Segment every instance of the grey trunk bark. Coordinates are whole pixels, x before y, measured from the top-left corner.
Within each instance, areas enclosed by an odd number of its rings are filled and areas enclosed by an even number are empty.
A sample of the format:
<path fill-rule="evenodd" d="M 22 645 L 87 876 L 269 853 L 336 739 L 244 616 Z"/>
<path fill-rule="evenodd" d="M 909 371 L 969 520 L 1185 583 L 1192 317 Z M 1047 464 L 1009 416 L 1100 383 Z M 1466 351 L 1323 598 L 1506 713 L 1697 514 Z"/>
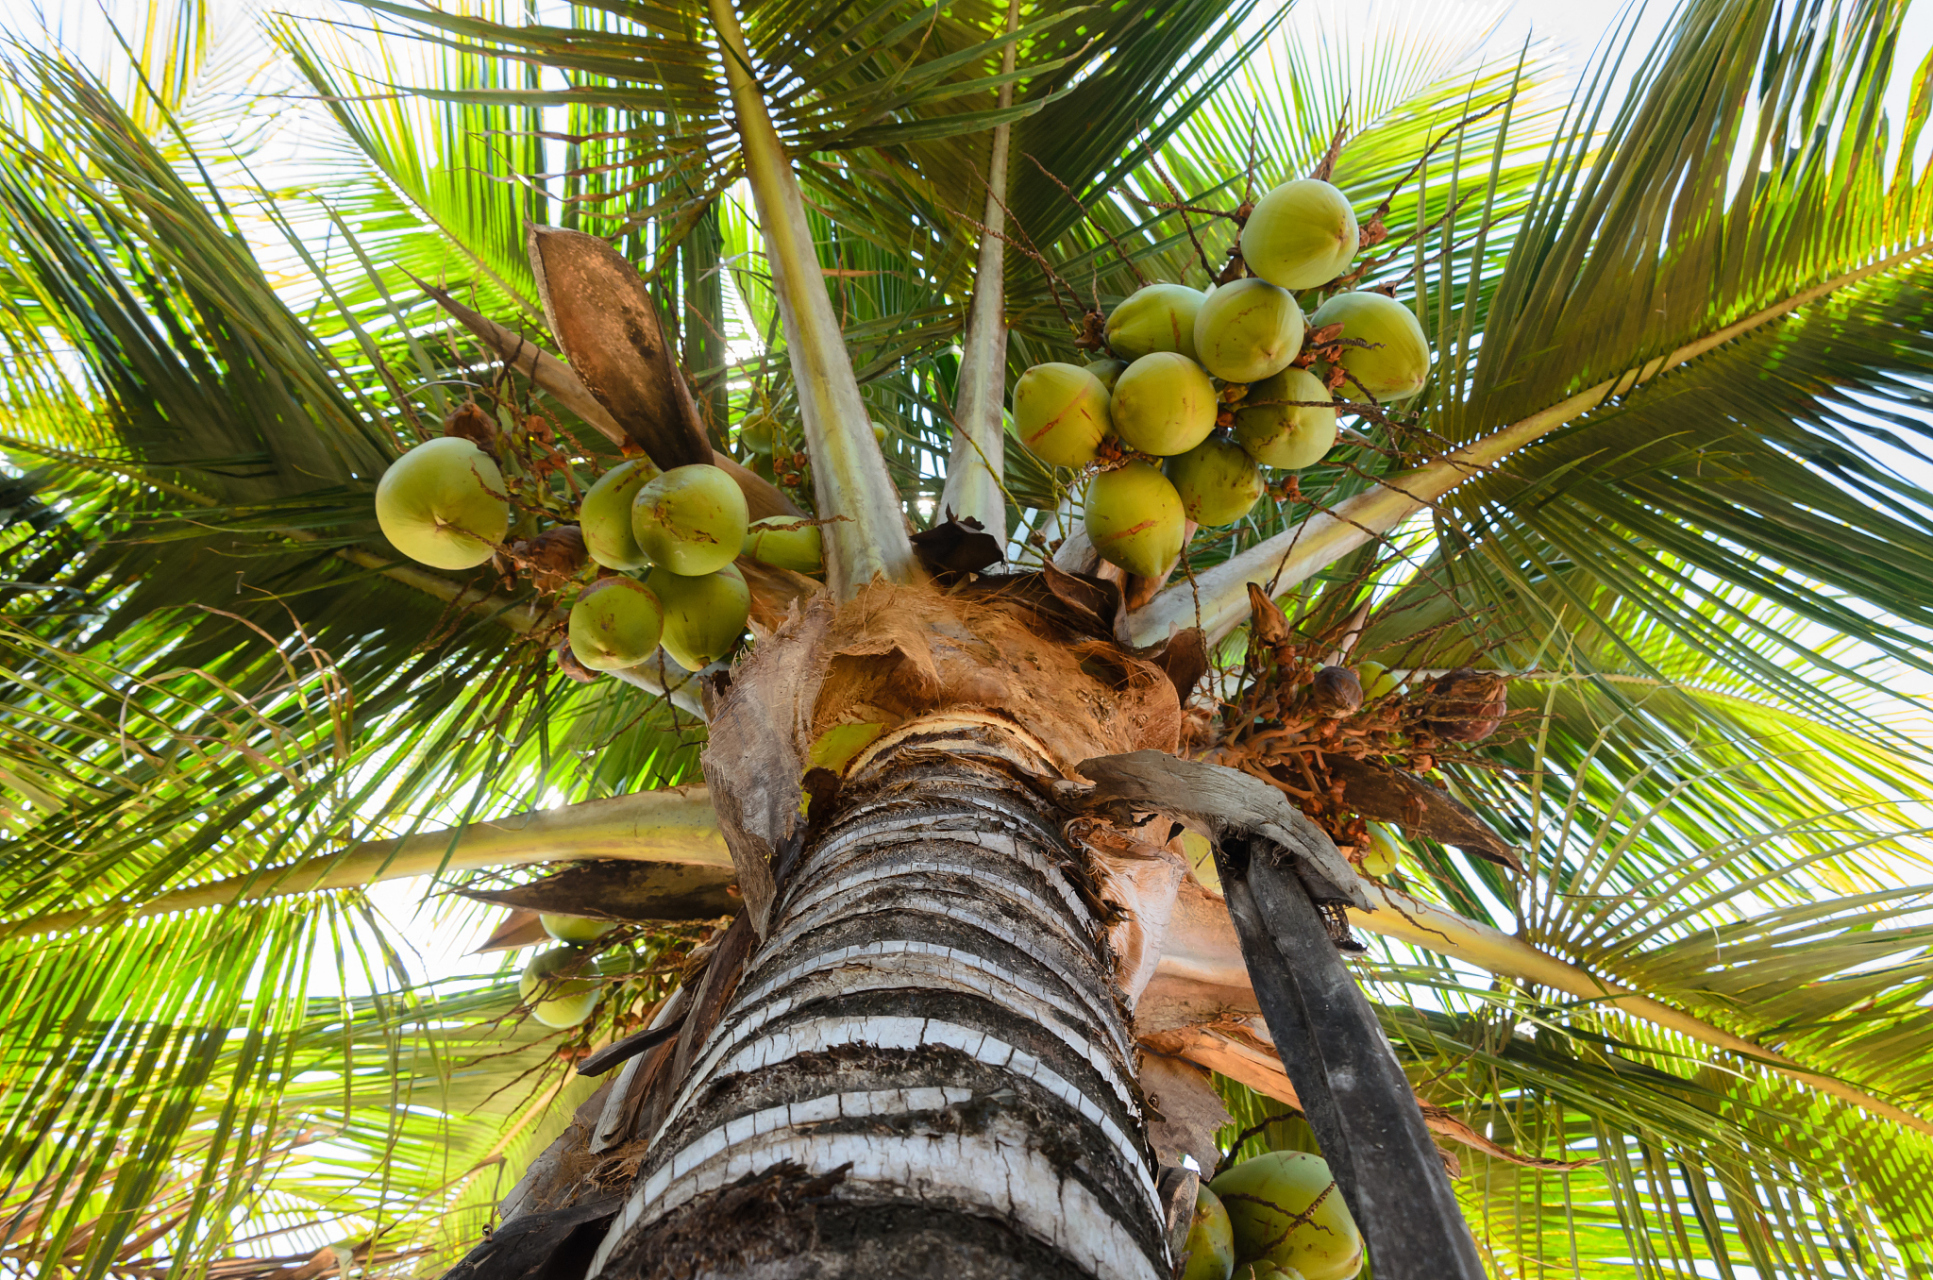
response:
<path fill-rule="evenodd" d="M 1054 811 L 996 752 L 961 754 L 958 737 L 942 752 L 909 743 L 845 781 L 835 817 L 783 877 L 768 936 L 753 955 L 724 1014 L 680 1083 L 589 1273 L 614 1280 L 666 1276 L 791 1278 L 941 1276 L 947 1279 L 1168 1276 L 1169 1264 L 1128 1033 L 1098 903 Z"/>

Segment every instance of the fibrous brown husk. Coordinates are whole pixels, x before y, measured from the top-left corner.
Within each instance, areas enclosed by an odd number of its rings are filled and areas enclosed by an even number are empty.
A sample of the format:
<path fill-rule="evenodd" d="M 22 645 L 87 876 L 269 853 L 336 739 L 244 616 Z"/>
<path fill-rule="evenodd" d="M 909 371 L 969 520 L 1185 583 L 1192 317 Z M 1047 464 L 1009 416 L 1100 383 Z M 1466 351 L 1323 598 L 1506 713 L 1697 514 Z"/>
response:
<path fill-rule="evenodd" d="M 1091 585 L 1063 574 L 994 578 L 967 591 L 948 593 L 926 585 L 871 584 L 843 606 L 822 592 L 810 597 L 739 666 L 713 717 L 703 764 L 749 908 L 761 929 L 774 892 L 773 859 L 800 830 L 801 782 L 813 743 L 838 724 L 884 724 L 881 744 L 910 723 L 953 713 L 998 721 L 1031 736 L 1040 752 L 1071 779 L 1080 760 L 1146 748 L 1173 751 L 1179 743 L 1181 707 L 1174 683 L 1163 666 L 1087 629 L 1088 617 L 1112 629 L 1083 597 Z"/>

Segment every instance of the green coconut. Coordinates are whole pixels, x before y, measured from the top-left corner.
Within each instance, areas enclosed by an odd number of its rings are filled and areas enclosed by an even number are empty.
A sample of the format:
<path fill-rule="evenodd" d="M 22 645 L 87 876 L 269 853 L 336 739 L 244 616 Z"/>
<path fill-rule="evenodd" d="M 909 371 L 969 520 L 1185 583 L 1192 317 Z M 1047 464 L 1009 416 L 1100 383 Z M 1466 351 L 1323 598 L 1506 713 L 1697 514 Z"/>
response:
<path fill-rule="evenodd" d="M 1170 352 L 1158 352 L 1138 358 L 1117 379 L 1110 408 L 1114 432 L 1127 447 L 1156 456 L 1171 456 L 1192 450 L 1213 430 L 1220 404 L 1208 375 L 1191 358 Z"/>
<path fill-rule="evenodd" d="M 1293 179 L 1272 189 L 1255 204 L 1241 232 L 1240 247 L 1247 269 L 1264 280 L 1288 290 L 1305 290 L 1328 283 L 1347 270 L 1359 247 L 1360 235 L 1357 218 L 1347 196 L 1332 184 L 1316 179 Z"/>
<path fill-rule="evenodd" d="M 1363 691 L 1363 699 L 1366 704 L 1397 690 L 1401 683 L 1384 664 L 1372 661 L 1364 661 L 1356 665 L 1358 677 Z"/>
<path fill-rule="evenodd" d="M 1234 1267 L 1233 1236 L 1228 1213 L 1212 1190 L 1202 1183 L 1199 1188 L 1188 1234 L 1184 1248 L 1188 1256 L 1180 1280 L 1229 1280 Z"/>
<path fill-rule="evenodd" d="M 1352 1280 L 1364 1261 L 1363 1239 L 1324 1159 L 1304 1152 L 1271 1152 L 1246 1160 L 1212 1180 L 1211 1186 L 1229 1212 L 1237 1257 L 1245 1261 L 1265 1261 L 1283 1269 L 1295 1268 L 1308 1280 Z"/>
<path fill-rule="evenodd" d="M 1422 390 L 1430 369 L 1430 352 L 1422 327 L 1408 306 L 1378 292 L 1349 292 L 1335 295 L 1318 308 L 1310 323 L 1317 329 L 1341 323 L 1343 337 L 1371 343 L 1368 348 L 1344 347 L 1336 361 L 1349 376 L 1339 389 L 1346 398 L 1357 399 L 1365 392 L 1380 404 L 1404 400 Z"/>
<path fill-rule="evenodd" d="M 1098 358 L 1086 364 L 1087 371 L 1094 375 L 1111 394 L 1120 373 L 1128 367 L 1128 361 L 1115 358 Z"/>
<path fill-rule="evenodd" d="M 560 942 L 582 945 L 591 942 L 618 927 L 616 922 L 588 917 L 553 913 L 540 913 L 540 924 L 550 937 Z"/>
<path fill-rule="evenodd" d="M 1186 453 L 1170 459 L 1164 469 L 1180 498 L 1187 517 L 1199 525 L 1216 526 L 1229 524 L 1245 515 L 1262 496 L 1265 487 L 1258 464 L 1237 443 L 1212 437 Z"/>
<path fill-rule="evenodd" d="M 1110 392 L 1088 368 L 1065 363 L 1051 362 L 1030 367 L 1017 380 L 1011 401 L 1015 435 L 1042 460 L 1056 466 L 1081 467 L 1094 460 L 1099 444 L 1110 427 Z"/>
<path fill-rule="evenodd" d="M 619 670 L 646 661 L 659 645 L 665 614 L 655 594 L 633 578 L 615 576 L 602 578 L 580 593 L 568 617 L 568 637 L 573 655 L 585 666 L 597 670 Z"/>
<path fill-rule="evenodd" d="M 1180 284 L 1154 283 L 1142 287 L 1116 307 L 1107 319 L 1105 333 L 1108 346 L 1117 356 L 1133 361 L 1154 352 L 1173 352 L 1193 360 L 1195 356 L 1194 331 L 1196 314 L 1204 299 L 1202 292 Z"/>
<path fill-rule="evenodd" d="M 737 440 L 742 448 L 759 457 L 770 458 L 774 451 L 780 428 L 777 419 L 768 414 L 761 414 L 741 421 Z"/>
<path fill-rule="evenodd" d="M 760 563 L 804 574 L 818 574 L 823 568 L 822 530 L 806 516 L 765 516 L 749 526 L 743 553 Z"/>
<path fill-rule="evenodd" d="M 590 1017 L 598 1001 L 600 984 L 587 978 L 558 975 L 578 968 L 584 954 L 575 947 L 562 946 L 538 953 L 528 962 L 519 980 L 519 999 L 530 1008 L 531 1016 L 543 1025 L 558 1029 L 574 1028 Z"/>
<path fill-rule="evenodd" d="M 1329 402 L 1332 398 L 1324 383 L 1304 368 L 1290 367 L 1250 386 L 1246 397 L 1236 409 L 1234 420 L 1235 441 L 1260 463 L 1277 468 L 1297 470 L 1316 464 L 1333 446 L 1337 436 L 1337 410 L 1309 402 Z"/>
<path fill-rule="evenodd" d="M 619 570 L 648 568 L 650 561 L 637 541 L 632 524 L 631 506 L 638 489 L 662 473 L 648 458 L 633 458 L 620 463 L 601 476 L 586 493 L 579 507 L 579 524 L 588 554 L 601 566 Z"/>
<path fill-rule="evenodd" d="M 1367 824 L 1368 834 L 1368 843 L 1361 860 L 1361 871 L 1378 879 L 1386 878 L 1395 871 L 1400 861 L 1400 849 L 1387 827 L 1382 824 L 1372 822 Z"/>
<path fill-rule="evenodd" d="M 654 565 L 685 576 L 703 576 L 730 564 L 740 554 L 750 519 L 743 492 L 727 472 L 708 464 L 694 464 L 667 470 L 638 489 L 631 508 L 634 537 Z"/>
<path fill-rule="evenodd" d="M 1305 328 L 1301 309 L 1291 292 L 1263 280 L 1248 277 L 1223 286 L 1207 297 L 1197 312 L 1194 334 L 1197 359 L 1210 374 L 1229 382 L 1252 383 L 1285 369 L 1301 350 Z"/>
<path fill-rule="evenodd" d="M 1084 521 L 1089 539 L 1101 558 L 1136 576 L 1155 577 L 1166 572 L 1179 555 L 1184 541 L 1185 514 L 1174 486 L 1157 468 L 1147 462 L 1136 461 L 1094 477 L 1087 488 Z"/>
<path fill-rule="evenodd" d="M 709 575 L 693 577 L 654 568 L 646 583 L 659 596 L 665 611 L 661 643 L 668 654 L 687 670 L 697 671 L 730 653 L 745 628 L 750 608 L 750 593 L 744 577 L 735 566 L 728 565 Z"/>
<path fill-rule="evenodd" d="M 389 466 L 380 479 L 375 496 L 375 510 L 382 532 L 399 551 L 416 561 L 439 569 L 458 570 L 476 567 L 489 559 L 509 528 L 510 514 L 502 473 L 489 455 L 468 439 L 450 435 L 417 445 Z"/>
<path fill-rule="evenodd" d="M 1245 1263 L 1233 1270 L 1231 1280 L 1304 1280 L 1302 1273 L 1291 1267 L 1285 1269 L 1265 1260 Z"/>

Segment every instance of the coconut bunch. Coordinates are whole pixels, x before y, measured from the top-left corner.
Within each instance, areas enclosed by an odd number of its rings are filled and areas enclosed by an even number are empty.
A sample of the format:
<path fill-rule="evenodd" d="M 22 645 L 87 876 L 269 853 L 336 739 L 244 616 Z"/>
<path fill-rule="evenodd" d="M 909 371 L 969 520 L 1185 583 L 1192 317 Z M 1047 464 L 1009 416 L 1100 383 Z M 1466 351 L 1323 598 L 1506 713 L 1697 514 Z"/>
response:
<path fill-rule="evenodd" d="M 1249 678 L 1238 700 L 1225 707 L 1210 758 L 1265 780 L 1285 793 L 1365 874 L 1381 880 L 1396 871 L 1402 849 L 1394 830 L 1373 818 L 1377 807 L 1407 829 L 1415 819 L 1422 834 L 1460 838 L 1480 830 L 1466 810 L 1443 826 L 1436 821 L 1453 802 L 1422 779 L 1448 761 L 1477 759 L 1466 748 L 1492 738 L 1508 719 L 1506 678 L 1500 673 L 1463 667 L 1428 676 L 1394 671 L 1375 661 L 1334 661 L 1331 638 L 1302 639 L 1293 634 L 1278 606 L 1251 587 L 1254 614 L 1246 665 Z M 1479 835 L 1479 853 L 1492 857 L 1505 846 L 1484 847 Z"/>
<path fill-rule="evenodd" d="M 504 571 L 524 570 L 542 592 L 576 591 L 565 628 L 569 655 L 586 673 L 631 668 L 651 661 L 659 648 L 688 670 L 697 670 L 730 654 L 745 631 L 751 605 L 750 588 L 735 563 L 741 555 L 768 566 L 812 575 L 822 568 L 819 527 L 802 517 L 771 516 L 752 522 L 740 483 L 717 465 L 693 464 L 661 470 L 644 456 L 627 458 L 601 474 L 571 511 L 548 477 L 566 467 L 561 454 L 549 449 L 536 462 L 520 440 L 486 430 L 490 417 L 470 405 L 452 418 L 443 437 L 415 446 L 385 472 L 376 491 L 376 512 L 384 534 L 401 552 L 430 567 L 462 571 L 494 561 Z"/>
<path fill-rule="evenodd" d="M 1164 577 L 1177 559 L 1192 525 L 1221 526 L 1240 520 L 1270 488 L 1262 468 L 1295 473 L 1320 461 L 1336 443 L 1338 411 L 1354 403 L 1388 404 L 1417 394 L 1427 379 L 1431 355 L 1420 325 L 1407 305 L 1376 291 L 1335 292 L 1306 315 L 1303 306 L 1347 271 L 1363 240 L 1357 218 L 1343 191 L 1310 177 L 1282 183 L 1236 219 L 1242 224 L 1238 255 L 1220 281 L 1203 291 L 1178 283 L 1154 282 L 1139 289 L 1107 315 L 1101 337 L 1108 354 L 1085 365 L 1056 362 L 1035 365 L 1018 378 L 1012 397 L 1013 433 L 1044 462 L 1093 471 L 1084 502 L 1086 531 L 1099 557 L 1140 578 Z"/>
<path fill-rule="evenodd" d="M 1364 1240 L 1334 1181 L 1326 1161 L 1304 1152 L 1271 1152 L 1234 1165 L 1200 1187 L 1178 1274 L 1181 1280 L 1352 1280 L 1364 1265 Z"/>
<path fill-rule="evenodd" d="M 526 965 L 519 979 L 519 998 L 533 1019 L 547 1027 L 564 1030 L 580 1025 L 593 1014 L 609 976 L 593 956 L 588 946 L 618 926 L 612 922 L 562 914 L 543 914 L 539 917 L 545 932 L 562 945 L 539 952 Z"/>

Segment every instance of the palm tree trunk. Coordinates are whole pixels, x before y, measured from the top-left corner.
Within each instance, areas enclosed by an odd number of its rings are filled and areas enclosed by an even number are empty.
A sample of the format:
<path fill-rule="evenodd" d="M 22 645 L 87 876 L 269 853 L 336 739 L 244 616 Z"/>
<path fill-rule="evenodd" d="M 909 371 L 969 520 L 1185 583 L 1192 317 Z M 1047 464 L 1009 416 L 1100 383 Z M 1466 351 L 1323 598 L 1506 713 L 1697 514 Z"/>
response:
<path fill-rule="evenodd" d="M 752 957 L 720 1021 L 701 1046 L 650 1142 L 632 1192 L 591 1268 L 592 1276 L 823 1277 L 1166 1277 L 1167 1245 L 1132 1064 L 1134 1056 L 1097 899 L 1052 807 L 1011 763 L 1011 746 L 961 754 L 954 738 L 945 753 L 911 743 L 881 755 L 845 781 L 835 812 L 781 881 L 768 935 Z"/>

